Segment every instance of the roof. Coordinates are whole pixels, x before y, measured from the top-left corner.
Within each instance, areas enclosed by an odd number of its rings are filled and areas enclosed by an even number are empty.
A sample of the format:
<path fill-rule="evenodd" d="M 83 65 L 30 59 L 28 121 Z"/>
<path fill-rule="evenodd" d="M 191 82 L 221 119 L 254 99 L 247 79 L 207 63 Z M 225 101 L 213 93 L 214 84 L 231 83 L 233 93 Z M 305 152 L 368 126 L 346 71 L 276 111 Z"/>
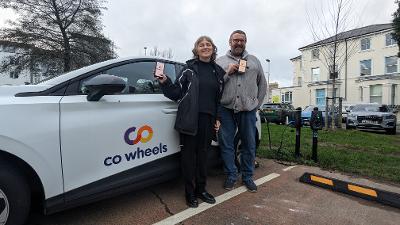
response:
<path fill-rule="evenodd" d="M 298 55 L 300 56 L 297 56 L 293 58 L 289 59 L 292 61 L 296 60 L 301 59 L 302 55 Z"/>
<path fill-rule="evenodd" d="M 382 31 L 387 30 L 393 29 L 393 27 L 392 23 L 389 23 L 385 24 L 376 24 L 358 28 L 340 33 L 337 35 L 338 41 L 340 41 L 351 38 L 365 35 Z M 316 46 L 326 44 L 333 42 L 334 42 L 335 38 L 335 36 L 333 36 L 328 38 L 311 44 L 300 48 L 298 49 L 300 50 L 313 47 Z"/>

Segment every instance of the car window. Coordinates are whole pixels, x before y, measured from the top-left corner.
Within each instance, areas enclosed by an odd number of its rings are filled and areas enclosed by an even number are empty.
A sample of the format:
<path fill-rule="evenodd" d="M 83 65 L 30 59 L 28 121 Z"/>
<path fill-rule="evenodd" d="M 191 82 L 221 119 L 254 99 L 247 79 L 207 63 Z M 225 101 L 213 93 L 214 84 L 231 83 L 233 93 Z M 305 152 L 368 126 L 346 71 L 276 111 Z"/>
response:
<path fill-rule="evenodd" d="M 106 74 L 113 75 L 117 76 L 121 78 L 125 81 L 127 85 L 125 89 L 120 93 L 125 94 L 158 94 L 162 93 L 160 86 L 158 82 L 154 77 L 153 72 L 155 68 L 155 61 L 151 62 L 135 62 L 122 65 L 111 68 L 103 71 L 98 74 Z M 173 80 L 176 76 L 175 68 L 174 64 L 166 63 L 164 69 L 164 73 L 171 77 Z M 93 77 L 93 76 L 82 81 L 79 89 L 81 93 L 85 93 L 85 82 Z"/>
<path fill-rule="evenodd" d="M 387 106 L 384 105 L 379 107 L 379 112 L 389 112 L 389 110 Z"/>
<path fill-rule="evenodd" d="M 268 108 L 273 109 L 277 109 L 281 108 L 277 105 L 270 105 L 267 104 L 263 105 L 264 110 L 265 109 Z"/>
<path fill-rule="evenodd" d="M 352 111 L 357 112 L 363 111 L 372 112 L 379 112 L 380 110 L 378 105 L 358 105 L 354 106 L 354 107 Z"/>

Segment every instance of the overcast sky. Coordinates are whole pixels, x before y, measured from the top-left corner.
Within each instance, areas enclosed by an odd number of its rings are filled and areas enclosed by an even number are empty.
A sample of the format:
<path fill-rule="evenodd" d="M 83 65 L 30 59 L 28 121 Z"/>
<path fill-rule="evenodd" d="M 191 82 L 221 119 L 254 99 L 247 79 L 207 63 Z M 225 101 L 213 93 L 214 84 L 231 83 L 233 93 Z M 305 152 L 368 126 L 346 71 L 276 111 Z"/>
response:
<path fill-rule="evenodd" d="M 208 35 L 213 39 L 218 48 L 218 54 L 223 56 L 229 48 L 228 39 L 230 34 L 233 30 L 240 29 L 245 31 L 248 37 L 247 48 L 250 54 L 256 55 L 261 61 L 266 73 L 268 69 L 265 59 L 270 59 L 270 82 L 278 81 L 281 87 L 292 85 L 292 77 L 293 71 L 290 59 L 299 55 L 298 48 L 314 42 L 307 20 L 307 13 L 316 25 L 319 21 L 314 15 L 322 10 L 330 0 L 212 0 L 111 0 L 105 5 L 108 9 L 103 14 L 104 33 L 107 37 L 114 41 L 118 48 L 117 52 L 120 57 L 140 55 L 144 55 L 144 47 L 147 47 L 147 53 L 155 46 L 162 50 L 172 48 L 175 60 L 184 61 L 192 57 L 191 50 L 196 39 L 202 35 Z M 395 0 L 353 0 L 350 28 L 382 23 L 391 23 L 392 15 L 396 8 Z M 0 9 L 0 27 L 5 26 L 5 20 L 15 18 L 11 11 Z"/>

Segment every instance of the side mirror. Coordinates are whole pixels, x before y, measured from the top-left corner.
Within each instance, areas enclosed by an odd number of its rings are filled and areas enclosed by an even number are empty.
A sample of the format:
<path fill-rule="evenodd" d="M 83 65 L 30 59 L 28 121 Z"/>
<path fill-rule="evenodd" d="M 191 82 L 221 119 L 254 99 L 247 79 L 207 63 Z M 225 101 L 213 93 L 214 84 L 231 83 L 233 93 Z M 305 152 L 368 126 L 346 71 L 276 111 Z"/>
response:
<path fill-rule="evenodd" d="M 125 81 L 121 78 L 113 75 L 105 74 L 100 74 L 90 79 L 84 83 L 84 87 L 85 87 L 88 93 L 87 98 L 88 101 L 99 101 L 104 95 L 108 95 L 112 94 L 121 93 L 121 91 L 125 89 L 126 85 L 126 81 Z"/>

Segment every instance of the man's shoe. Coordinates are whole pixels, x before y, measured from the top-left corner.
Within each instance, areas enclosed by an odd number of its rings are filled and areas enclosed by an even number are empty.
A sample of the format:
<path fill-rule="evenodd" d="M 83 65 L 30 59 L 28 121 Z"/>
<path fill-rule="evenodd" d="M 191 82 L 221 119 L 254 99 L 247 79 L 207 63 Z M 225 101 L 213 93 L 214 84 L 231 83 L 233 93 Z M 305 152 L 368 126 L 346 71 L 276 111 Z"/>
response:
<path fill-rule="evenodd" d="M 260 165 L 258 161 L 255 160 L 254 164 L 255 168 L 259 168 Z"/>
<path fill-rule="evenodd" d="M 228 179 L 226 179 L 223 186 L 224 188 L 224 189 L 228 190 L 232 190 L 233 189 L 236 182 L 236 181 Z"/>
<path fill-rule="evenodd" d="M 212 204 L 216 203 L 216 201 L 214 197 L 209 193 L 206 191 L 205 191 L 201 193 L 197 193 L 197 197 L 201 199 L 202 201 L 207 203 Z"/>
<path fill-rule="evenodd" d="M 189 207 L 193 208 L 197 208 L 198 206 L 198 201 L 196 197 L 194 196 L 196 195 L 186 195 L 186 203 Z"/>
<path fill-rule="evenodd" d="M 245 185 L 248 190 L 248 191 L 253 193 L 257 192 L 257 187 L 255 183 L 254 183 L 252 179 L 247 180 L 243 181 L 244 186 Z"/>

